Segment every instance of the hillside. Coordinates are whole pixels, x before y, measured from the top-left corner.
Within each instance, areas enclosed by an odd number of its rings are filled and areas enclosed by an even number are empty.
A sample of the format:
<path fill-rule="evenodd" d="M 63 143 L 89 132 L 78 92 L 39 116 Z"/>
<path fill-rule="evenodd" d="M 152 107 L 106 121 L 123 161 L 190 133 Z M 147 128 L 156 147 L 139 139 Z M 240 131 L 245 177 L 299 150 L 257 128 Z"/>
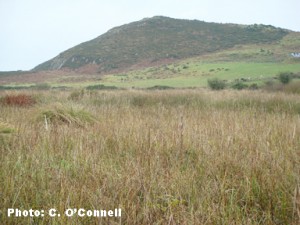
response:
<path fill-rule="evenodd" d="M 97 73 L 106 73 L 114 71 L 120 71 L 135 66 L 145 67 L 166 62 L 194 57 L 216 52 L 232 48 L 238 45 L 261 44 L 269 44 L 280 40 L 290 32 L 286 30 L 268 25 L 252 25 L 246 26 L 242 25 L 210 23 L 194 20 L 185 20 L 168 18 L 159 16 L 142 20 L 111 29 L 106 33 L 90 41 L 78 45 L 60 54 L 54 58 L 37 66 L 33 71 L 68 69 L 84 72 Z"/>

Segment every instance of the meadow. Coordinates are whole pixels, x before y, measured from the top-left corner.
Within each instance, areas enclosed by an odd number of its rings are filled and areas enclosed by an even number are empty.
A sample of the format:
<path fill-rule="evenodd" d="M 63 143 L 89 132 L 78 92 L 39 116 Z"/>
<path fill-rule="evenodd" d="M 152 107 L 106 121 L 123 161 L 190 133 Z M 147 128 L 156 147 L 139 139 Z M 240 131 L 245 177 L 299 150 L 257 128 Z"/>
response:
<path fill-rule="evenodd" d="M 296 74 L 300 72 L 300 64 L 292 63 L 274 63 L 242 62 L 222 62 L 216 63 L 187 60 L 178 63 L 149 68 L 141 70 L 136 70 L 126 73 L 107 75 L 103 77 L 99 83 L 118 87 L 125 87 L 148 88 L 157 85 L 164 85 L 172 87 L 181 88 L 207 87 L 207 79 L 217 78 L 225 80 L 229 84 L 238 79 L 246 79 L 248 84 L 253 83 L 260 85 L 267 81 L 272 80 L 281 72 L 285 72 L 289 71 Z M 81 87 L 84 83 L 80 83 Z"/>
<path fill-rule="evenodd" d="M 265 224 L 300 224 L 300 95 L 280 92 L 253 91 L 249 90 L 236 91 L 232 90 L 210 91 L 205 89 L 179 90 L 159 91 L 135 90 L 89 91 L 85 90 L 69 91 L 50 90 L 46 91 L 0 91 L 0 224 L 184 224 Z M 122 208 L 122 218 L 68 217 L 64 216 L 51 218 L 47 215 L 37 218 L 7 218 L 7 208 L 32 209 L 47 209 L 54 208 L 61 212 L 68 208 L 103 209 Z"/>

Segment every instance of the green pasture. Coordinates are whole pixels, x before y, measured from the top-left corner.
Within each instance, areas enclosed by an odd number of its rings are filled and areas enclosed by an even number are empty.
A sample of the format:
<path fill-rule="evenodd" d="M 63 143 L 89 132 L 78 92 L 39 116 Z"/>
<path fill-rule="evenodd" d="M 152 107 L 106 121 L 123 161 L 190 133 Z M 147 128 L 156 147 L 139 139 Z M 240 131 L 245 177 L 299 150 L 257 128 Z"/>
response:
<path fill-rule="evenodd" d="M 297 74 L 300 73 L 300 63 L 288 63 L 284 62 L 278 63 L 239 62 L 222 62 L 218 63 L 214 62 L 197 61 L 196 58 L 166 65 L 131 71 L 126 73 L 113 74 L 102 76 L 100 80 L 96 81 L 74 82 L 66 82 L 63 78 L 50 81 L 45 81 L 52 87 L 84 88 L 88 86 L 95 85 L 115 86 L 121 88 L 146 88 L 161 85 L 179 88 L 200 87 L 207 87 L 207 80 L 213 78 L 218 78 L 224 80 L 229 83 L 233 82 L 237 79 L 242 79 L 247 80 L 248 83 L 257 83 L 258 85 L 262 84 L 266 81 L 274 78 L 281 72 L 292 72 Z M 27 87 L 34 86 L 34 84 L 28 83 L 18 84 L 15 83 L 4 86 L 9 87 Z"/>
<path fill-rule="evenodd" d="M 149 87 L 157 85 L 165 85 L 173 87 L 207 87 L 207 80 L 213 78 L 217 78 L 225 80 L 228 82 L 232 82 L 236 79 L 240 79 L 242 78 L 246 79 L 250 82 L 255 82 L 260 83 L 277 76 L 281 72 L 285 72 L 287 71 L 295 73 L 300 73 L 300 64 L 274 63 L 259 63 L 237 62 L 209 63 L 195 62 L 185 62 L 177 64 L 169 64 L 171 65 L 157 67 L 134 71 L 124 74 L 114 74 L 105 76 L 99 84 L 121 87 Z M 94 84 L 96 83 L 89 83 L 80 84 L 84 86 Z"/>

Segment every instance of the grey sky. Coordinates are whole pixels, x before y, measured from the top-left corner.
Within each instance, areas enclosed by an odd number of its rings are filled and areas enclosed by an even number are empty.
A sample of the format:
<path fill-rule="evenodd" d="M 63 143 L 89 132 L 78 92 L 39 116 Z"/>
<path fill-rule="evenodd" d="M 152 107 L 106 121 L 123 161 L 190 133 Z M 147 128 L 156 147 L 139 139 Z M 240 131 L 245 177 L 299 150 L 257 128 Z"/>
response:
<path fill-rule="evenodd" d="M 300 0 L 179 0 L 118 0 L 26 0 L 0 0 L 0 27 L 1 31 L 0 40 L 0 71 L 15 70 L 26 70 L 31 69 L 37 65 L 56 56 L 61 52 L 80 43 L 94 38 L 104 33 L 111 28 L 148 17 L 159 15 L 167 16 L 175 18 L 194 19 L 213 22 L 248 24 L 261 23 L 289 29 L 296 31 L 300 31 L 300 20 L 299 16 Z"/>

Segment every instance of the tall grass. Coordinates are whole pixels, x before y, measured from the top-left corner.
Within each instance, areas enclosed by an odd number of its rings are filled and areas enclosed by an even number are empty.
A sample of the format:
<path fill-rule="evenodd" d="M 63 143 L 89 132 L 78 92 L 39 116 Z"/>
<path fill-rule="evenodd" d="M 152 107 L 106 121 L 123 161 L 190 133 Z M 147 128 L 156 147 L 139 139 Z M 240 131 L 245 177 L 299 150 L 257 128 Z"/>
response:
<path fill-rule="evenodd" d="M 5 106 L 0 108 L 1 119 L 16 131 L 1 136 L 0 155 L 0 173 L 1 223 L 6 224 L 298 224 L 300 218 L 297 212 L 300 207 L 295 190 L 299 187 L 300 155 L 300 125 L 299 96 L 281 93 L 269 93 L 246 91 L 229 91 L 213 92 L 194 90 L 170 90 L 166 91 L 145 91 L 87 92 L 80 99 L 72 100 L 67 92 L 42 92 L 38 103 L 30 108 Z M 102 208 L 112 209 L 122 207 L 122 218 L 57 217 L 51 218 L 46 215 L 42 218 L 10 218 L 6 216 L 7 208 L 33 209 L 44 209 L 55 208 L 62 212 L 67 208 L 97 209 Z M 49 129 L 45 129 L 45 121 L 37 119 L 43 108 L 47 111 L 54 100 L 79 110 L 82 114 L 91 116 L 95 122 L 91 121 L 80 127 L 75 123 L 58 123 L 49 121 Z M 78 114 L 69 113 L 70 119 Z"/>

